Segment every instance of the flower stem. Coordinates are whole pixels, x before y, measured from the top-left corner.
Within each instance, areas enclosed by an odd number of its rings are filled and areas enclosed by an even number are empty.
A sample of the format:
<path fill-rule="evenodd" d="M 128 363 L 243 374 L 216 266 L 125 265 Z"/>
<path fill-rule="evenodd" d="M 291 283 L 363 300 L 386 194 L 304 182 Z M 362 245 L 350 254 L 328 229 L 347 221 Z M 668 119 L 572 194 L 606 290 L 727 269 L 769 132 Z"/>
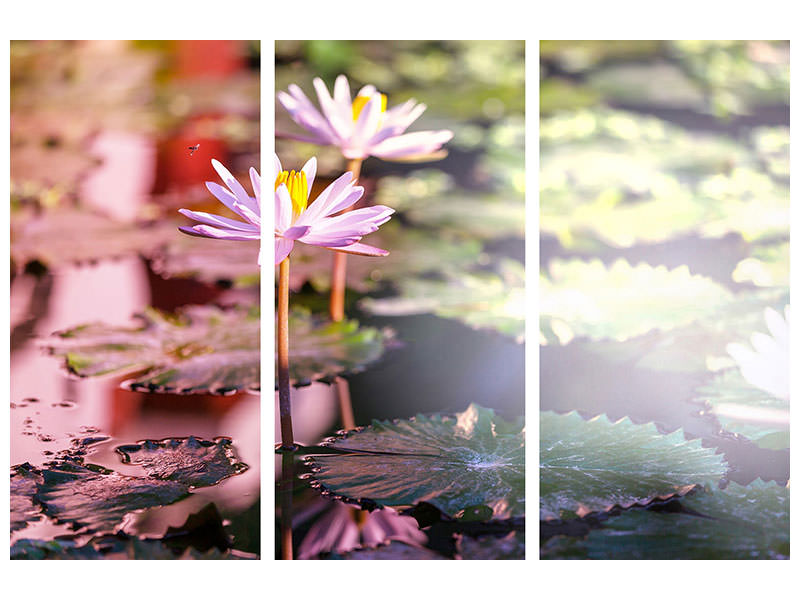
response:
<path fill-rule="evenodd" d="M 277 351 L 278 361 L 279 399 L 281 434 L 281 442 L 283 450 L 289 450 L 294 447 L 291 417 L 289 363 L 289 342 L 288 321 L 289 287 L 289 256 L 280 263 L 278 297 L 278 347 Z"/>
<path fill-rule="evenodd" d="M 329 305 L 329 314 L 332 321 L 337 322 L 343 320 L 344 316 L 346 277 L 346 270 L 347 254 L 342 252 L 334 252 Z M 353 173 L 353 180 L 356 181 L 360 176 L 362 159 L 351 159 L 347 165 L 347 170 Z M 352 206 L 343 211 L 343 213 L 353 209 Z"/>
<path fill-rule="evenodd" d="M 278 293 L 278 321 L 277 325 L 278 347 L 277 351 L 278 359 L 279 405 L 281 431 L 282 465 L 282 474 L 280 487 L 281 501 L 281 537 L 282 559 L 293 560 L 292 529 L 292 502 L 294 447 L 291 413 L 289 363 L 288 306 L 289 302 L 289 256 L 280 263 Z"/>
<path fill-rule="evenodd" d="M 344 315 L 346 280 L 346 270 L 347 254 L 342 252 L 334 252 L 331 282 L 329 313 L 331 320 L 335 322 L 343 320 Z M 336 388 L 342 425 L 345 430 L 350 430 L 355 428 L 354 414 L 350 397 L 349 384 L 344 378 L 336 377 Z M 351 159 L 347 165 L 347 170 L 352 172 L 354 181 L 360 177 L 362 159 Z M 345 212 L 354 209 L 351 205 Z"/>

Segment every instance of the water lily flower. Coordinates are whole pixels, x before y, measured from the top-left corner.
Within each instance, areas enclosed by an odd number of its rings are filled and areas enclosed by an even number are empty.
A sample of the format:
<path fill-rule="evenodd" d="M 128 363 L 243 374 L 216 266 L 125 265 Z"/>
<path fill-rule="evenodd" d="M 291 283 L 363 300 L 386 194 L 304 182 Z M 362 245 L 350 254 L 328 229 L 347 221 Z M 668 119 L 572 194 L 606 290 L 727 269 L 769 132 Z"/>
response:
<path fill-rule="evenodd" d="M 226 240 L 259 240 L 261 235 L 260 192 L 260 177 L 257 171 L 251 167 L 249 173 L 255 197 L 249 196 L 245 189 L 219 161 L 212 159 L 212 164 L 227 188 L 213 182 L 206 182 L 207 189 L 221 202 L 232 211 L 244 219 L 243 221 L 209 213 L 184 209 L 178 209 L 181 214 L 200 223 L 195 225 L 178 227 L 182 232 L 195 236 Z"/>
<path fill-rule="evenodd" d="M 310 158 L 299 172 L 284 170 L 276 154 L 274 164 L 275 188 L 275 264 L 280 263 L 289 255 L 296 241 L 349 253 L 370 256 L 387 256 L 387 251 L 360 243 L 361 237 L 377 230 L 379 226 L 389 220 L 394 209 L 380 205 L 362 208 L 334 216 L 330 216 L 354 205 L 363 195 L 363 187 L 355 186 L 351 172 L 346 172 L 323 190 L 309 206 L 308 201 L 317 168 L 316 158 Z"/>
<path fill-rule="evenodd" d="M 726 346 L 727 351 L 737 363 L 743 376 L 748 382 L 778 398 L 788 400 L 790 395 L 790 366 L 789 357 L 790 321 L 790 309 L 788 305 L 784 309 L 785 319 L 772 308 L 765 309 L 764 317 L 770 335 L 757 332 L 751 336 L 752 349 L 742 344 L 731 343 Z"/>
<path fill-rule="evenodd" d="M 387 110 L 387 98 L 371 85 L 364 85 L 353 100 L 347 78 L 340 74 L 335 81 L 333 98 L 321 78 L 315 78 L 314 83 L 321 111 L 316 108 L 297 85 L 291 84 L 286 92 L 278 92 L 278 99 L 288 111 L 295 122 L 309 132 L 310 136 L 288 136 L 296 139 L 323 145 L 338 146 L 346 159 L 363 159 L 369 156 L 375 156 L 386 159 L 411 159 L 428 155 L 438 150 L 454 136 L 450 130 L 424 131 L 404 134 L 405 130 L 424 112 L 426 106 L 411 100 Z"/>

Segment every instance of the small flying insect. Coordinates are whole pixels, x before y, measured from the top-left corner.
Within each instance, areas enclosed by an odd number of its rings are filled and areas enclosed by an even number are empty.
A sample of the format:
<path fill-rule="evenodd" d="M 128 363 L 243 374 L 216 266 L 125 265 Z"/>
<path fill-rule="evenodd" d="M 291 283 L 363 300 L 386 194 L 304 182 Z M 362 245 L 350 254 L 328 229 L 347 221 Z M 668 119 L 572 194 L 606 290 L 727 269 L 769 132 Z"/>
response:
<path fill-rule="evenodd" d="M 199 143 L 193 146 L 189 146 L 188 149 L 190 152 L 189 156 L 193 156 L 194 152 L 195 152 L 199 149 L 200 145 Z"/>

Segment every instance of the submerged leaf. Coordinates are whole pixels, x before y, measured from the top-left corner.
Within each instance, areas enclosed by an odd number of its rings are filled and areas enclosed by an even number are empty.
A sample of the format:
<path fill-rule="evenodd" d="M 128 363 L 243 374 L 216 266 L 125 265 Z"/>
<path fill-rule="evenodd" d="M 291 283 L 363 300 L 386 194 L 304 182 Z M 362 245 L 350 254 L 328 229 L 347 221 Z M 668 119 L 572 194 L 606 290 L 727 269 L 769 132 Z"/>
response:
<path fill-rule="evenodd" d="M 495 519 L 524 515 L 524 430 L 521 422 L 509 423 L 494 415 L 492 410 L 472 404 L 465 411 L 454 416 L 417 416 L 414 420 L 393 422 L 375 421 L 368 427 L 347 433 L 326 444 L 343 454 L 321 455 L 310 458 L 313 485 L 333 494 L 368 507 L 407 507 L 425 501 L 452 517 L 467 507 L 482 504 L 492 507 Z"/>
<path fill-rule="evenodd" d="M 201 439 L 192 436 L 187 438 L 170 438 L 158 441 L 148 440 L 135 444 L 120 446 L 115 449 L 122 457 L 122 463 L 141 465 L 148 476 L 159 479 L 179 482 L 192 488 L 214 485 L 228 477 L 244 472 L 249 467 L 237 460 L 230 438 L 217 438 L 213 441 Z"/>
<path fill-rule="evenodd" d="M 679 502 L 686 510 L 682 512 L 659 512 L 637 509 L 627 511 L 604 522 L 602 528 L 592 530 L 585 540 L 575 538 L 554 542 L 541 558 L 641 559 L 789 559 L 789 491 L 787 487 L 758 479 L 745 487 L 733 482 L 724 489 L 690 495 Z"/>
<path fill-rule="evenodd" d="M 637 426 L 627 418 L 612 423 L 605 415 L 586 420 L 574 412 L 562 415 L 543 411 L 540 415 L 540 519 L 570 518 L 598 511 L 606 511 L 616 506 L 627 507 L 686 493 L 695 487 L 717 483 L 726 472 L 726 462 L 712 449 L 703 448 L 699 439 L 686 440 L 681 429 L 669 434 L 660 434 L 652 423 Z"/>
<path fill-rule="evenodd" d="M 239 391 L 258 391 L 260 384 L 260 324 L 258 308 L 239 308 L 224 310 L 211 306 L 189 306 L 175 318 L 152 309 L 136 316 L 141 326 L 135 328 L 109 326 L 99 323 L 82 325 L 55 334 L 45 342 L 51 353 L 64 358 L 66 369 L 80 376 L 96 376 L 111 373 L 127 374 L 146 371 L 123 384 L 131 389 L 156 392 L 229 394 Z"/>
<path fill-rule="evenodd" d="M 369 327 L 361 327 L 356 320 L 345 320 L 337 322 L 321 322 L 306 311 L 296 310 L 290 314 L 289 321 L 290 342 L 289 349 L 290 376 L 294 386 L 306 385 L 314 381 L 329 381 L 338 376 L 357 372 L 381 357 L 392 334 L 389 330 L 380 330 Z"/>

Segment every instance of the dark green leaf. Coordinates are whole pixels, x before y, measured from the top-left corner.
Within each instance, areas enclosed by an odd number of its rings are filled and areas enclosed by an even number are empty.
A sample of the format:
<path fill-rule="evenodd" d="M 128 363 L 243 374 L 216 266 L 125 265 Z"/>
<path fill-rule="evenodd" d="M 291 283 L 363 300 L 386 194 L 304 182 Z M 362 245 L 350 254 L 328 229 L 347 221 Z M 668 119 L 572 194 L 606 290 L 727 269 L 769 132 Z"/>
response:
<path fill-rule="evenodd" d="M 726 462 L 712 449 L 703 448 L 699 439 L 686 440 L 681 430 L 668 434 L 659 433 L 654 424 L 635 425 L 627 418 L 612 423 L 604 414 L 586 421 L 574 412 L 563 415 L 543 411 L 540 415 L 540 519 L 568 518 L 611 509 L 615 506 L 626 507 L 686 493 L 695 487 L 717 483 L 726 471 Z"/>
<path fill-rule="evenodd" d="M 243 472 L 249 467 L 237 459 L 231 440 L 227 438 L 217 438 L 213 441 L 192 437 L 186 438 L 172 438 L 161 440 L 149 440 L 135 444 L 116 447 L 116 451 L 122 455 L 122 462 L 141 465 L 148 477 L 178 482 L 192 488 L 214 485 L 226 478 Z"/>
<path fill-rule="evenodd" d="M 425 417 L 419 414 L 414 420 L 393 422 L 375 421 L 370 426 L 334 439 L 329 445 L 345 454 L 312 457 L 309 461 L 313 469 L 312 482 L 326 491 L 366 506 L 407 507 L 426 501 L 451 517 L 468 507 L 480 504 L 492 507 L 495 519 L 524 515 L 524 431 L 521 422 L 509 423 L 495 416 L 493 411 L 472 404 L 467 410 L 452 417 L 442 416 Z"/>

